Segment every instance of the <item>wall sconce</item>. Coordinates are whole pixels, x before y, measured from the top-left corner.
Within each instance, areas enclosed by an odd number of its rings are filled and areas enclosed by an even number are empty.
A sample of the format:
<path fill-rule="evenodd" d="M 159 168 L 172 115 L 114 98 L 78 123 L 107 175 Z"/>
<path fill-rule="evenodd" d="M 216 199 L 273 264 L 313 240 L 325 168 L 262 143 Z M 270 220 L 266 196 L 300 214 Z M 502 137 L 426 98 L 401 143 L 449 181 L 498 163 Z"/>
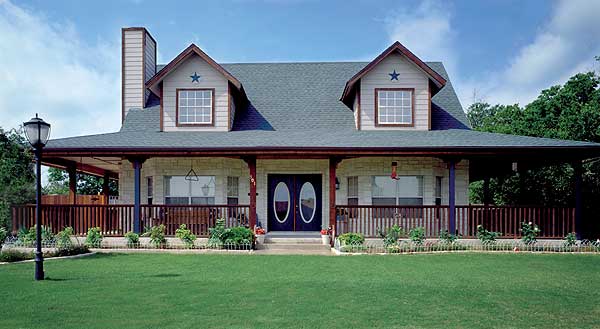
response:
<path fill-rule="evenodd" d="M 338 178 L 336 176 L 335 181 L 335 189 L 338 190 L 340 189 L 340 182 Z"/>
<path fill-rule="evenodd" d="M 395 161 L 393 161 L 391 165 L 391 178 L 396 180 L 397 178 L 397 162 Z"/>

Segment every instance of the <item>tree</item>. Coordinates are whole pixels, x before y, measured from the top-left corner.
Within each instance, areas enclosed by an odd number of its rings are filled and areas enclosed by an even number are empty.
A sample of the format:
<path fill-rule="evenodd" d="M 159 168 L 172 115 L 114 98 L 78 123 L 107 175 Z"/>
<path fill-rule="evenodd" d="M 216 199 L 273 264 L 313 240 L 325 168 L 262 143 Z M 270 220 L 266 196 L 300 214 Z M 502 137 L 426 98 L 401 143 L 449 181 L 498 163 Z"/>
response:
<path fill-rule="evenodd" d="M 600 76 L 593 72 L 575 74 L 564 85 L 554 86 L 543 91 L 534 101 L 522 108 L 517 105 L 492 105 L 485 103 L 475 103 L 469 107 L 467 116 L 474 130 L 500 133 L 595 142 L 600 142 Z M 573 170 L 569 164 L 563 164 L 530 170 L 492 179 L 490 183 L 490 191 L 495 204 L 536 204 L 552 206 L 561 205 L 574 205 Z M 584 200 L 597 200 L 600 196 L 600 163 L 596 161 L 584 164 L 583 186 Z M 471 202 L 479 203 L 483 201 L 482 182 L 474 182 L 470 187 Z M 597 214 L 600 209 L 600 205 L 594 202 L 585 202 L 584 216 L 590 218 L 585 214 Z"/>
<path fill-rule="evenodd" d="M 68 173 L 61 169 L 53 168 L 49 168 L 48 173 L 48 183 L 44 189 L 44 194 L 69 194 L 69 180 Z M 76 175 L 77 179 L 77 193 L 83 195 L 95 195 L 101 193 L 103 184 L 104 178 L 79 173 Z M 109 195 L 118 195 L 118 186 L 117 182 L 113 180 L 109 180 Z"/>
<path fill-rule="evenodd" d="M 32 154 L 29 149 L 29 145 L 21 135 L 14 130 L 6 131 L 0 128 L 0 162 L 0 227 L 5 227 L 10 229 L 10 206 L 20 204 L 29 203 L 35 201 L 35 175 L 33 169 Z"/>

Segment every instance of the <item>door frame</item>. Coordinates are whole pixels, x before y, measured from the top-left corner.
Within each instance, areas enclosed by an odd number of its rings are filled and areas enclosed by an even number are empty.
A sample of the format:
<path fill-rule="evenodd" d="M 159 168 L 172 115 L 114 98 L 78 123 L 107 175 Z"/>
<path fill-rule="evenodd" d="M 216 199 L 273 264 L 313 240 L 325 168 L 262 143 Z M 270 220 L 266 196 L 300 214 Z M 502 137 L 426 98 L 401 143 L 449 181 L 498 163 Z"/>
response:
<path fill-rule="evenodd" d="M 325 181 L 325 173 L 318 171 L 297 171 L 283 172 L 280 171 L 276 172 L 265 172 L 264 175 L 265 188 L 264 193 L 265 193 L 264 202 L 265 215 L 263 227 L 269 232 L 273 230 L 269 227 L 269 209 L 270 205 L 269 200 L 270 187 L 269 180 L 269 175 L 284 175 L 291 176 L 314 175 L 320 177 L 321 193 L 320 201 L 321 203 L 320 211 L 321 221 L 319 226 L 319 230 L 322 229 L 325 218 L 325 210 L 329 208 L 329 204 L 326 204 L 325 195 L 327 181 Z M 274 232 L 293 232 L 297 233 L 308 232 L 314 232 L 312 231 L 295 231 L 295 217 L 294 219 L 294 230 L 290 231 L 273 231 Z M 296 196 L 295 191 L 291 190 L 290 191 L 291 202 L 296 202 Z"/>

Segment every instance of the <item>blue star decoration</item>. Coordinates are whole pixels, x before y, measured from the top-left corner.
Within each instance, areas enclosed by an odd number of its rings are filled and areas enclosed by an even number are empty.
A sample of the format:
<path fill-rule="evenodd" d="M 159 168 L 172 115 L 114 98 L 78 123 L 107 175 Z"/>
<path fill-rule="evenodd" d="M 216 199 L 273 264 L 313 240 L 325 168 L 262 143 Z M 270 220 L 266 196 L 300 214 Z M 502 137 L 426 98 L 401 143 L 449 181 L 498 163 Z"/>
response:
<path fill-rule="evenodd" d="M 196 71 L 195 73 L 194 71 L 194 75 L 190 76 L 192 80 L 192 84 L 194 82 L 199 82 L 199 80 L 201 76 L 197 75 Z"/>
<path fill-rule="evenodd" d="M 394 80 L 398 80 L 398 76 L 401 75 L 395 71 L 395 68 L 393 72 L 388 74 L 389 75 L 391 76 L 391 81 Z"/>

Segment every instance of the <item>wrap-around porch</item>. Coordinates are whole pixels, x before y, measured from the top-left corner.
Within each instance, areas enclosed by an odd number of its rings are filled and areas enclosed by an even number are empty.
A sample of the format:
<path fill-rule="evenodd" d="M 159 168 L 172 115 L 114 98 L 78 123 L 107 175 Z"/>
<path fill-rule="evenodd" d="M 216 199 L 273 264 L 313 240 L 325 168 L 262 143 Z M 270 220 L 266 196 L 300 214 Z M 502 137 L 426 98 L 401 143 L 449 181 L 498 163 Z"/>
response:
<path fill-rule="evenodd" d="M 220 156 L 228 161 L 237 161 L 240 165 L 231 175 L 239 178 L 239 190 L 233 203 L 227 190 L 229 168 L 225 168 L 225 174 L 217 177 L 214 184 L 220 186 L 220 194 L 205 204 L 198 204 L 192 200 L 187 204 L 168 204 L 165 185 L 156 181 L 176 174 L 183 175 L 190 169 L 194 169 L 193 159 L 216 158 L 208 154 L 170 154 L 162 156 L 139 155 L 124 157 L 109 170 L 97 168 L 99 156 L 90 157 L 88 164 L 82 156 L 78 161 L 53 157 L 44 159 L 44 163 L 65 168 L 72 171 L 81 171 L 119 178 L 121 195 L 116 203 L 98 205 L 70 204 L 42 205 L 42 224 L 56 231 L 70 225 L 78 235 L 84 235 L 90 227 L 99 227 L 105 236 L 122 236 L 128 232 L 143 232 L 145 228 L 157 225 L 165 225 L 167 235 L 174 235 L 180 224 L 186 224 L 197 236 L 206 237 L 218 218 L 223 218 L 228 226 L 241 225 L 251 227 L 261 226 L 269 231 L 275 229 L 270 219 L 270 205 L 277 212 L 269 178 L 273 174 L 317 174 L 322 176 L 321 183 L 315 184 L 321 195 L 318 199 L 321 224 L 312 229 L 328 228 L 333 236 L 349 232 L 361 233 L 366 237 L 376 237 L 393 225 L 400 225 L 405 231 L 422 226 L 427 237 L 437 237 L 444 230 L 468 238 L 475 237 L 477 225 L 483 225 L 487 230 L 501 232 L 503 238 L 516 238 L 520 236 L 520 222 L 533 222 L 540 227 L 540 238 L 561 238 L 571 232 L 579 232 L 582 218 L 581 181 L 581 157 L 567 158 L 576 170 L 574 185 L 577 202 L 570 207 L 528 206 L 498 206 L 490 204 L 488 196 L 484 205 L 469 205 L 466 187 L 469 181 L 482 179 L 486 182 L 495 175 L 501 175 L 512 170 L 524 170 L 538 166 L 539 161 L 532 161 L 521 154 L 513 154 L 510 160 L 499 161 L 489 156 L 452 156 L 436 154 L 403 154 L 309 155 L 266 155 Z M 376 199 L 369 180 L 395 174 L 399 177 L 409 174 L 421 178 L 420 189 L 427 191 L 415 196 L 418 200 L 395 198 L 392 204 L 380 204 L 385 198 Z M 13 206 L 13 230 L 33 226 L 35 209 L 32 205 Z M 157 162 L 177 159 L 186 170 L 175 173 L 158 168 Z M 425 175 L 414 173 L 412 167 L 421 166 L 420 158 L 435 164 Z M 351 180 L 357 176 L 358 186 L 367 186 L 372 189 L 366 192 L 357 187 L 356 195 L 349 195 Z M 196 175 L 216 175 L 207 168 L 195 168 Z M 542 163 L 556 163 L 564 160 L 546 158 Z M 148 177 L 152 177 L 154 191 L 148 188 Z M 311 164 L 306 167 L 294 167 L 293 163 Z M 407 200 L 416 204 L 400 204 Z M 150 171 L 144 172 L 145 165 Z"/>

